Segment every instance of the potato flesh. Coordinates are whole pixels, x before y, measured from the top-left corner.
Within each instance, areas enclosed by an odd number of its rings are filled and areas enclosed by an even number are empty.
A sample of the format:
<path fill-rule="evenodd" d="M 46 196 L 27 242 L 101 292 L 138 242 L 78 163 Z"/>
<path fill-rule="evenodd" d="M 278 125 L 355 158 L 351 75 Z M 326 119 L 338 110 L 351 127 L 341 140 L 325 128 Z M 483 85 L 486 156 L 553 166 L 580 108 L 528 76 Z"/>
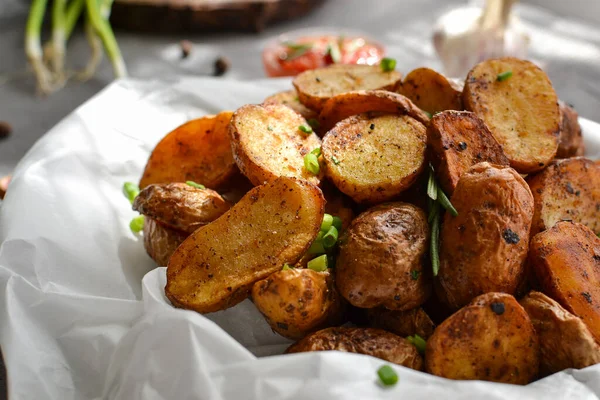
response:
<path fill-rule="evenodd" d="M 263 105 L 278 104 L 282 104 L 290 108 L 299 114 L 307 120 L 318 117 L 318 114 L 314 111 L 308 108 L 301 103 L 298 98 L 298 93 L 294 90 L 280 92 L 270 96 L 263 101 Z"/>
<path fill-rule="evenodd" d="M 585 147 L 583 139 L 581 126 L 579 125 L 578 118 L 578 114 L 575 109 L 561 101 L 559 101 L 561 116 L 561 126 L 559 144 L 556 156 L 556 158 L 568 158 L 572 157 L 583 156 L 585 151 Z"/>
<path fill-rule="evenodd" d="M 429 68 L 419 68 L 410 72 L 404 79 L 400 92 L 407 97 L 420 108 L 432 114 L 442 111 L 449 110 L 463 110 L 461 97 L 462 93 L 462 88 L 457 88 L 455 84 L 447 79 L 445 76 Z"/>
<path fill-rule="evenodd" d="M 183 242 L 171 257 L 167 270 L 167 284 L 165 290 L 167 296 L 175 306 L 195 310 L 202 313 L 212 312 L 230 307 L 245 299 L 254 283 L 281 269 L 285 263 L 293 264 L 300 259 L 318 233 L 323 216 L 324 200 L 321 192 L 316 186 L 301 180 L 282 177 L 270 183 L 253 189 L 226 213 L 214 222 L 199 229 Z"/>

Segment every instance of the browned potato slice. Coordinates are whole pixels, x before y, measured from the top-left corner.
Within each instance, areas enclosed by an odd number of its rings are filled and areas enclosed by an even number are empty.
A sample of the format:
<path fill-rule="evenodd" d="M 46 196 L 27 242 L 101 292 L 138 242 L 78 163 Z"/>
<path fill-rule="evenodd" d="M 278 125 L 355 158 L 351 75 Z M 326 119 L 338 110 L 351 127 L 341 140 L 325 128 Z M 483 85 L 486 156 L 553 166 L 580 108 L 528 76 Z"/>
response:
<path fill-rule="evenodd" d="M 539 366 L 539 347 L 538 340 L 531 322 L 523 307 L 510 295 L 502 293 L 487 293 L 476 298 L 468 305 L 455 313 L 437 327 L 427 343 L 425 357 L 426 371 L 435 375 L 456 380 L 481 380 L 524 385 L 536 378 Z"/>
<path fill-rule="evenodd" d="M 326 101 L 332 97 L 341 93 L 359 90 L 375 90 L 380 89 L 384 90 L 395 91 L 401 80 L 401 74 L 396 71 L 384 72 L 379 66 L 357 65 L 333 65 L 333 66 L 306 71 L 300 74 L 293 80 L 293 84 L 297 90 L 300 102 L 309 108 L 318 111 L 322 109 Z"/>
<path fill-rule="evenodd" d="M 141 189 L 153 183 L 165 183 L 193 181 L 215 189 L 227 181 L 238 170 L 233 158 L 228 132 L 229 123 L 233 112 L 226 111 L 214 116 L 208 116 L 187 122 L 168 134 L 157 144 L 148 161 L 139 185 Z"/>
<path fill-rule="evenodd" d="M 219 192 L 224 199 L 230 203 L 233 204 L 237 203 L 247 192 L 251 190 L 254 186 L 244 175 L 239 172 L 233 176 L 221 187 Z"/>
<path fill-rule="evenodd" d="M 367 315 L 370 326 L 388 331 L 403 337 L 415 335 L 416 334 L 425 339 L 429 338 L 434 333 L 435 325 L 431 319 L 421 307 L 406 311 L 400 311 L 390 310 L 382 308 L 367 309 Z"/>
<path fill-rule="evenodd" d="M 294 177 L 306 180 L 314 184 L 318 184 L 322 175 L 316 176 L 304 168 L 304 156 L 316 148 L 321 146 L 321 141 L 315 133 L 306 134 L 298 128 L 303 125 L 308 126 L 307 121 L 288 107 L 281 105 L 245 105 L 236 111 L 232 116 L 230 131 L 233 154 L 237 164 L 244 175 L 255 185 L 259 185 L 265 182 L 270 182 L 280 176 Z"/>
<path fill-rule="evenodd" d="M 362 308 L 371 308 L 381 306 L 395 310 L 408 310 L 419 306 L 426 301 L 430 293 L 430 283 L 428 275 L 424 271 L 424 257 L 428 249 L 429 227 L 425 213 L 411 204 L 397 202 L 376 206 L 359 215 L 352 223 L 340 240 L 339 255 L 336 264 L 336 282 L 341 295 L 353 305 Z"/>
<path fill-rule="evenodd" d="M 466 109 L 475 112 L 486 124 L 507 155 L 513 168 L 524 174 L 531 173 L 542 169 L 553 159 L 557 152 L 560 117 L 557 96 L 548 77 L 539 67 L 528 61 L 511 58 L 487 60 L 475 66 L 468 74 L 463 93 L 463 102 Z M 502 81 L 497 80 L 498 74 L 512 71 L 512 76 Z"/>
<path fill-rule="evenodd" d="M 578 114 L 575 109 L 560 100 L 559 103 L 561 114 L 561 126 L 558 149 L 556 156 L 556 158 L 567 158 L 580 156 L 584 156 L 585 149 L 581 127 L 578 121 Z"/>
<path fill-rule="evenodd" d="M 357 202 L 370 203 L 382 202 L 393 198 L 412 185 L 425 165 L 426 131 L 425 126 L 408 116 L 363 114 L 342 120 L 324 138 L 322 148 L 323 159 L 326 165 L 326 174 L 339 189 Z"/>
<path fill-rule="evenodd" d="M 524 265 L 528 250 L 530 229 L 533 212 L 533 198 L 528 186 L 518 173 L 509 167 L 495 166 L 488 163 L 481 163 L 474 166 L 462 175 L 451 199 L 452 203 L 458 212 L 458 216 L 454 217 L 449 213 L 445 214 L 440 234 L 440 265 L 436 287 L 436 292 L 442 301 L 452 308 L 457 309 L 467 304 L 475 297 L 481 294 L 495 291 L 514 294 L 525 275 Z"/>
<path fill-rule="evenodd" d="M 371 328 L 355 328 L 340 327 L 324 329 L 308 336 L 289 347 L 286 352 L 291 353 L 335 350 L 345 352 L 364 354 L 379 358 L 393 363 L 417 370 L 422 370 L 423 361 L 416 348 L 405 339 L 383 330 Z"/>
<path fill-rule="evenodd" d="M 443 75 L 431 69 L 422 67 L 411 71 L 405 78 L 402 84 L 400 91 L 403 95 L 407 97 L 420 108 L 432 114 L 446 110 L 462 110 L 462 87 L 449 80 Z"/>
<path fill-rule="evenodd" d="M 472 166 L 478 163 L 487 161 L 493 164 L 509 166 L 509 162 L 501 147 L 495 139 L 483 121 L 472 112 L 446 111 L 437 114 L 432 118 L 427 131 L 432 161 L 440 184 L 445 192 L 450 195 L 454 192 L 460 176 Z"/>
<path fill-rule="evenodd" d="M 532 235 L 550 228 L 560 221 L 568 220 L 584 224 L 595 232 L 600 234 L 600 165 L 584 158 L 571 158 L 552 162 L 544 171 L 529 177 L 527 180 L 533 194 L 535 208 L 532 227 Z"/>
<path fill-rule="evenodd" d="M 283 336 L 292 339 L 299 339 L 316 330 L 327 327 L 341 324 L 344 310 L 343 301 L 336 288 L 330 270 L 323 272 L 318 272 L 308 269 L 293 269 L 277 271 L 265 279 L 255 283 L 252 289 L 252 298 L 257 308 L 263 315 L 273 330 Z"/>
<path fill-rule="evenodd" d="M 319 231 L 323 216 L 324 199 L 319 188 L 305 181 L 292 178 L 282 177 L 270 183 L 254 188 L 226 213 L 214 222 L 197 230 L 180 245 L 170 259 L 167 270 L 167 282 L 165 293 L 174 306 L 190 309 L 203 313 L 221 310 L 235 305 L 247 297 L 254 283 L 281 269 L 285 263 L 294 264 L 304 254 Z"/>
<path fill-rule="evenodd" d="M 583 225 L 566 221 L 558 223 L 551 228 L 534 236 L 531 242 L 529 257 L 537 278 L 544 292 L 558 302 L 569 311 L 582 319 L 595 337 L 596 341 L 600 341 L 600 239 L 589 229 Z"/>
<path fill-rule="evenodd" d="M 371 111 L 377 111 L 391 113 L 405 114 L 415 119 L 424 124 L 429 123 L 429 117 L 420 109 L 416 106 L 407 98 L 400 94 L 382 90 L 370 90 L 366 91 L 357 91 L 341 93 L 329 99 L 325 104 L 319 115 L 320 128 L 323 133 L 327 132 L 338 122 L 351 116 Z"/>
<path fill-rule="evenodd" d="M 520 302 L 530 317 L 540 342 L 540 369 L 543 376 L 549 375 L 570 368 L 581 368 L 600 363 L 600 349 L 593 336 L 583 321 L 566 310 L 555 301 L 540 292 L 531 292 L 524 298 Z"/>
<path fill-rule="evenodd" d="M 263 103 L 265 105 L 278 104 L 282 104 L 287 106 L 298 113 L 307 120 L 314 119 L 318 118 L 318 113 L 310 109 L 305 106 L 299 101 L 298 94 L 295 90 L 290 90 L 277 93 L 266 98 Z"/>
<path fill-rule="evenodd" d="M 170 228 L 158 222 L 152 218 L 146 217 L 144 221 L 143 236 L 145 249 L 150 257 L 160 266 L 167 266 L 169 260 L 171 256 L 177 248 L 189 235 L 189 233 Z"/>
<path fill-rule="evenodd" d="M 170 184 L 152 184 L 143 189 L 136 198 L 133 204 L 133 209 L 144 215 L 156 220 L 170 228 L 189 233 L 193 232 L 198 228 L 213 221 L 229 210 L 230 206 L 218 193 L 210 189 L 199 189 L 184 183 L 172 183 Z"/>

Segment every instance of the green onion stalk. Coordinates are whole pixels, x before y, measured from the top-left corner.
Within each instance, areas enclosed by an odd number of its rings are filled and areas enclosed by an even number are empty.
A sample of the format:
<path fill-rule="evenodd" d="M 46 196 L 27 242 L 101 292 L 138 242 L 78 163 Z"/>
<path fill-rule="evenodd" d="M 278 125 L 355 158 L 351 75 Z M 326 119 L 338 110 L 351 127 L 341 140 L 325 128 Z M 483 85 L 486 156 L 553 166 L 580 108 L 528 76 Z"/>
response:
<path fill-rule="evenodd" d="M 87 12 L 87 16 L 94 30 L 101 40 L 113 67 L 114 73 L 117 78 L 123 77 L 127 75 L 126 67 L 111 27 L 107 19 L 102 14 L 102 7 L 99 6 L 97 0 L 86 0 Z M 109 2 L 105 9 L 109 10 L 111 5 Z"/>
<path fill-rule="evenodd" d="M 26 26 L 25 39 L 25 49 L 26 55 L 34 71 L 36 77 L 38 88 L 42 93 L 48 93 L 52 91 L 51 74 L 44 63 L 42 58 L 41 35 L 41 29 L 45 11 L 47 4 L 47 0 L 33 0 L 31 6 L 29 15 Z"/>

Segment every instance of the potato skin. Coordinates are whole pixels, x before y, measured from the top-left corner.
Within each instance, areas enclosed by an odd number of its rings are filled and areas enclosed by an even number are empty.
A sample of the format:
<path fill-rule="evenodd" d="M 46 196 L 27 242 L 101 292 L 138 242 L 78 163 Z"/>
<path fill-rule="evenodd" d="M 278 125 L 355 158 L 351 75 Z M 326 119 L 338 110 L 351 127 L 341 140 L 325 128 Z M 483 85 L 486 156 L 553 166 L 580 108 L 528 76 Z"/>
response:
<path fill-rule="evenodd" d="M 270 96 L 263 101 L 263 105 L 278 104 L 282 104 L 290 108 L 299 114 L 307 120 L 319 117 L 318 116 L 318 113 L 310 109 L 305 106 L 299 101 L 298 94 L 295 90 L 289 90 L 276 93 Z"/>
<path fill-rule="evenodd" d="M 539 338 L 540 346 L 540 371 L 543 377 L 569 368 L 581 369 L 600 362 L 600 347 L 583 321 L 566 310 L 558 303 L 542 293 L 533 291 L 519 301 L 528 314 Z"/>
<path fill-rule="evenodd" d="M 529 256 L 530 263 L 541 286 L 543 292 L 558 302 L 566 309 L 583 320 L 596 340 L 600 342 L 600 239 L 588 228 L 581 224 L 566 221 L 558 223 L 551 228 L 534 236 L 531 242 Z"/>
<path fill-rule="evenodd" d="M 416 206 L 406 203 L 395 202 L 379 205 L 364 212 L 356 218 L 340 240 L 339 254 L 336 263 L 336 282 L 341 295 L 353 305 L 362 308 L 371 308 L 381 306 L 394 310 L 408 310 L 419 306 L 426 301 L 431 291 L 429 277 L 424 267 L 424 259 L 428 249 L 429 235 L 429 227 L 425 213 Z"/>
<path fill-rule="evenodd" d="M 344 303 L 335 286 L 333 279 L 332 271 L 318 272 L 308 269 L 293 268 L 289 270 L 282 270 L 274 273 L 265 279 L 255 283 L 252 289 L 252 300 L 274 331 L 285 337 L 296 340 L 305 336 L 309 333 L 327 327 L 341 324 L 344 310 Z"/>
<path fill-rule="evenodd" d="M 146 217 L 144 221 L 143 237 L 144 239 L 144 247 L 150 257 L 160 266 L 167 266 L 169 260 L 171 256 L 177 248 L 189 235 L 189 233 L 170 228 L 158 222 L 154 218 Z"/>
<path fill-rule="evenodd" d="M 459 87 L 449 80 L 443 75 L 431 69 L 422 67 L 414 70 L 407 74 L 403 81 L 400 91 L 403 95 L 407 97 L 420 108 L 432 114 L 442 111 L 449 110 L 462 110 L 462 86 Z"/>
<path fill-rule="evenodd" d="M 383 329 L 390 332 L 403 337 L 415 335 L 416 334 L 425 339 L 429 338 L 434 333 L 435 325 L 431 319 L 422 308 L 417 308 L 405 311 L 400 311 L 390 310 L 383 308 L 373 308 L 367 310 L 367 316 L 370 327 Z"/>
<path fill-rule="evenodd" d="M 558 159 L 582 156 L 584 155 L 585 149 L 581 127 L 578 121 L 578 114 L 575 109 L 563 102 L 559 101 L 561 116 L 561 125 L 558 148 L 556 156 Z"/>
<path fill-rule="evenodd" d="M 504 293 L 487 293 L 476 298 L 468 305 L 458 311 L 438 326 L 427 342 L 425 357 L 426 371 L 437 376 L 459 380 L 480 380 L 525 385 L 537 377 L 539 365 L 539 343 L 532 324 L 526 312 L 512 296 Z"/>
<path fill-rule="evenodd" d="M 509 161 L 502 149 L 483 121 L 473 113 L 465 111 L 445 111 L 434 115 L 427 129 L 429 152 L 439 182 L 446 194 L 450 196 L 454 192 L 460 176 L 472 166 L 481 162 L 489 162 L 493 164 L 508 166 Z"/>
<path fill-rule="evenodd" d="M 226 201 L 216 192 L 210 189 L 199 189 L 184 183 L 172 183 L 168 184 L 152 184 L 143 189 L 135 199 L 133 209 L 148 217 L 154 219 L 167 227 L 190 234 L 200 227 L 213 221 L 230 209 L 230 204 Z"/>
<path fill-rule="evenodd" d="M 359 328 L 337 327 L 321 330 L 306 337 L 288 348 L 286 353 L 291 353 L 334 350 L 368 355 L 379 358 L 392 363 L 417 370 L 422 370 L 423 361 L 416 348 L 405 339 L 383 330 L 371 328 Z"/>
<path fill-rule="evenodd" d="M 474 166 L 462 175 L 451 200 L 458 213 L 457 218 L 446 212 L 440 234 L 440 267 L 435 287 L 438 297 L 452 309 L 457 309 L 467 304 L 475 297 L 484 293 L 496 291 L 514 294 L 525 275 L 524 264 L 527 256 L 530 230 L 533 211 L 533 198 L 528 186 L 518 173 L 509 167 L 495 166 L 488 163 L 481 163 Z"/>
<path fill-rule="evenodd" d="M 527 180 L 533 194 L 535 207 L 532 228 L 532 235 L 552 227 L 561 220 L 568 220 L 581 223 L 587 226 L 595 232 L 600 234 L 600 165 L 584 158 L 569 158 L 571 159 L 555 160 L 543 171 L 535 175 L 529 176 Z"/>

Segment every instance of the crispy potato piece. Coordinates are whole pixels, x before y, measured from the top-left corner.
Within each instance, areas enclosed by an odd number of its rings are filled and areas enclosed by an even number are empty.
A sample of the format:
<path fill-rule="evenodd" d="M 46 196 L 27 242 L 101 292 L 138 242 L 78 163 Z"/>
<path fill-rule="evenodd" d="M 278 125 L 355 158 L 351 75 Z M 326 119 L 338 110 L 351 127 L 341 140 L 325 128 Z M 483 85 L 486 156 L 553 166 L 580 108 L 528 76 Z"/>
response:
<path fill-rule="evenodd" d="M 468 305 L 458 311 L 437 327 L 427 343 L 425 358 L 426 372 L 449 379 L 466 380 L 481 380 L 524 385 L 536 378 L 539 366 L 539 343 L 532 324 L 523 307 L 510 295 L 502 293 L 487 293 L 476 298 Z"/>
<path fill-rule="evenodd" d="M 487 60 L 475 66 L 468 74 L 463 92 L 463 102 L 466 109 L 475 112 L 487 125 L 509 159 L 512 167 L 521 173 L 526 174 L 541 170 L 553 159 L 557 152 L 560 118 L 557 96 L 548 77 L 539 67 L 528 61 L 511 58 Z M 497 80 L 498 75 L 511 70 L 512 76 L 502 81 Z"/>
<path fill-rule="evenodd" d="M 364 90 L 360 91 L 347 92 L 339 94 L 330 98 L 325 104 L 319 115 L 319 119 L 321 131 L 325 133 L 335 126 L 335 124 L 351 116 L 367 112 L 374 111 L 403 114 L 407 115 L 426 125 L 429 121 L 429 117 L 420 109 L 407 98 L 400 94 L 382 90 Z"/>
<path fill-rule="evenodd" d="M 318 118 L 318 113 L 310 109 L 305 106 L 299 101 L 298 94 L 295 90 L 289 90 L 276 93 L 270 96 L 263 101 L 263 105 L 280 104 L 287 106 L 298 113 L 307 120 L 314 119 Z"/>
<path fill-rule="evenodd" d="M 581 318 L 590 330 L 596 341 L 600 341 L 600 239 L 588 228 L 581 224 L 564 221 L 558 223 L 551 228 L 534 236 L 531 242 L 530 248 L 529 259 L 544 293 L 551 297 L 572 313 Z"/>
<path fill-rule="evenodd" d="M 442 111 L 449 110 L 463 110 L 462 101 L 462 86 L 459 86 L 451 80 L 448 79 L 443 75 L 431 69 L 422 67 L 411 71 L 404 79 L 400 91 L 403 95 L 407 97 L 420 108 L 432 114 Z"/>
<path fill-rule="evenodd" d="M 392 199 L 414 183 L 425 165 L 426 131 L 425 126 L 408 116 L 371 114 L 367 113 L 348 118 L 337 124 L 324 138 L 322 148 L 323 157 L 326 167 L 326 174 L 338 188 L 357 202 L 368 203 L 376 203 Z"/>
<path fill-rule="evenodd" d="M 285 337 L 296 340 L 305 336 L 309 333 L 327 327 L 341 324 L 343 320 L 344 303 L 336 288 L 330 270 L 323 272 L 318 272 L 308 269 L 295 269 L 283 270 L 274 273 L 265 279 L 255 283 L 252 289 L 252 300 L 274 331 Z"/>
<path fill-rule="evenodd" d="M 306 120 L 288 107 L 280 105 L 246 105 L 237 110 L 233 115 L 231 122 L 230 133 L 233 153 L 237 164 L 244 175 L 255 185 L 259 185 L 265 182 L 270 182 L 281 176 L 294 177 L 306 180 L 314 184 L 319 184 L 322 173 L 316 176 L 304 168 L 304 156 L 316 148 L 321 146 L 321 141 L 315 133 L 306 134 L 298 128 L 303 125 L 308 126 Z"/>
<path fill-rule="evenodd" d="M 165 136 L 156 146 L 149 158 L 139 185 L 142 189 L 150 184 L 194 181 L 216 190 L 238 171 L 233 158 L 228 132 L 229 123 L 233 113 L 229 111 L 224 111 L 215 116 L 207 116 L 187 122 Z"/>
<path fill-rule="evenodd" d="M 561 220 L 568 220 L 584 224 L 595 232 L 600 234 L 600 165 L 584 158 L 571 158 L 552 162 L 545 170 L 535 175 L 528 177 L 527 181 L 533 194 L 535 207 L 532 228 L 532 236 L 553 226 Z"/>
<path fill-rule="evenodd" d="M 167 282 L 165 293 L 174 306 L 206 313 L 221 310 L 235 305 L 247 297 L 254 283 L 281 269 L 285 263 L 292 264 L 299 260 L 319 232 L 324 212 L 324 199 L 319 188 L 305 181 L 286 177 L 281 177 L 268 184 L 254 188 L 226 213 L 217 220 L 197 230 L 180 245 L 170 259 L 167 270 Z"/>
<path fill-rule="evenodd" d="M 362 90 L 375 90 L 379 89 L 384 90 L 395 91 L 401 81 L 401 74 L 396 71 L 384 72 L 379 66 L 357 65 L 334 65 L 329 67 L 310 70 L 304 72 L 295 77 L 293 84 L 298 93 L 300 102 L 309 108 L 314 110 L 319 111 L 324 107 L 326 101 L 332 97 L 339 94 L 351 91 Z"/>
<path fill-rule="evenodd" d="M 558 148 L 556 158 L 567 158 L 580 156 L 584 156 L 585 149 L 581 127 L 578 121 L 578 114 L 575 109 L 560 100 L 559 103 L 561 114 L 561 125 Z"/>
<path fill-rule="evenodd" d="M 400 311 L 390 310 L 383 308 L 367 309 L 367 315 L 369 323 L 371 327 L 383 329 L 403 337 L 414 335 L 416 334 L 425 339 L 429 338 L 434 332 L 435 325 L 431 319 L 421 307 L 406 311 Z"/>
<path fill-rule="evenodd" d="M 230 209 L 230 204 L 226 201 L 216 192 L 210 189 L 199 189 L 184 183 L 172 183 L 170 184 L 152 184 L 143 189 L 135 199 L 133 209 L 144 215 L 156 220 L 168 227 L 184 232 L 191 233 L 200 227 L 213 221 Z"/>
<path fill-rule="evenodd" d="M 428 126 L 427 135 L 431 158 L 440 184 L 445 192 L 450 195 L 454 192 L 460 176 L 472 166 L 478 163 L 487 161 L 493 164 L 509 166 L 509 161 L 501 147 L 495 139 L 483 121 L 473 113 L 465 111 L 444 111 L 434 116 Z"/>
<path fill-rule="evenodd" d="M 144 247 L 150 257 L 160 266 L 167 266 L 169 260 L 171 256 L 177 248 L 189 235 L 189 233 L 174 229 L 166 226 L 147 216 L 144 221 L 143 235 L 144 241 Z"/>
<path fill-rule="evenodd" d="M 362 308 L 371 308 L 381 306 L 395 310 L 408 310 L 419 306 L 426 301 L 431 291 L 429 277 L 424 271 L 423 259 L 428 249 L 429 227 L 425 213 L 414 205 L 396 202 L 376 206 L 359 215 L 352 223 L 340 240 L 339 254 L 336 264 L 336 282 L 341 295 L 353 305 Z"/>
<path fill-rule="evenodd" d="M 528 253 L 531 221 L 533 213 L 533 198 L 528 186 L 518 173 L 509 167 L 495 166 L 488 163 L 481 163 L 474 166 L 462 175 L 451 200 L 458 213 L 457 218 L 446 212 L 440 234 L 440 267 L 436 284 L 436 292 L 442 301 L 452 308 L 457 309 L 467 304 L 475 297 L 484 293 L 497 291 L 514 294 L 525 275 L 524 264 Z"/>
<path fill-rule="evenodd" d="M 600 362 L 600 347 L 583 321 L 566 310 L 555 301 L 540 292 L 531 292 L 519 302 L 528 314 L 539 338 L 540 346 L 540 372 L 544 376 L 570 368 L 580 369 Z"/>
<path fill-rule="evenodd" d="M 323 329 L 306 337 L 288 348 L 286 353 L 291 353 L 334 350 L 369 355 L 400 365 L 417 370 L 422 370 L 423 361 L 416 348 L 405 339 L 383 330 L 371 328 L 357 328 L 340 327 Z"/>
<path fill-rule="evenodd" d="M 255 186 L 240 172 L 239 172 L 233 176 L 221 187 L 220 192 L 221 196 L 227 201 L 231 204 L 237 203 L 247 193 Z"/>

